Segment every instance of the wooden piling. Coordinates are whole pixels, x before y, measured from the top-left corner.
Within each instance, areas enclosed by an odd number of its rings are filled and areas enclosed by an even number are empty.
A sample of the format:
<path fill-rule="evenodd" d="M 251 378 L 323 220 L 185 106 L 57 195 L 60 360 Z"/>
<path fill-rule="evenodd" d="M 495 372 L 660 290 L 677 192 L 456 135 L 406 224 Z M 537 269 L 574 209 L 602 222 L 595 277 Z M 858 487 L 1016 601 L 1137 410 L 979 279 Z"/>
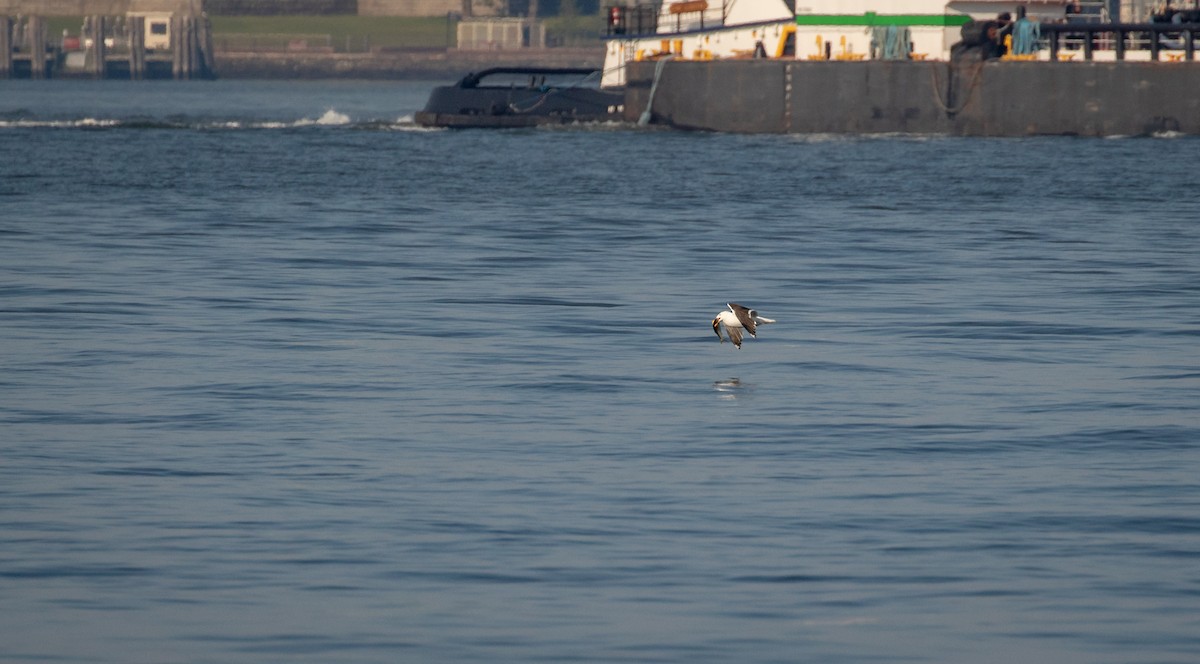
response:
<path fill-rule="evenodd" d="M 199 43 L 199 33 L 198 28 L 200 23 L 197 17 L 193 15 L 190 15 L 185 18 L 188 48 L 187 64 L 188 78 L 190 79 L 199 78 L 200 69 L 199 71 L 200 63 L 199 56 L 200 52 Z"/>
<path fill-rule="evenodd" d="M 30 16 L 27 28 L 31 54 L 31 79 L 45 79 L 47 74 L 46 65 L 46 40 L 44 19 L 40 16 Z"/>
<path fill-rule="evenodd" d="M 0 79 L 6 79 L 12 77 L 13 67 L 13 50 L 11 41 L 13 24 L 11 17 L 5 16 L 0 16 Z"/>
<path fill-rule="evenodd" d="M 202 67 L 201 72 L 204 78 L 210 79 L 215 78 L 215 59 L 211 25 L 211 20 L 205 15 L 198 21 L 200 29 L 200 38 L 199 43 L 201 51 L 201 55 L 200 59 Z"/>
<path fill-rule="evenodd" d="M 183 20 L 181 16 L 177 14 L 172 16 L 170 20 L 172 63 L 172 77 L 177 80 L 182 80 L 183 76 L 182 51 L 183 53 L 183 37 L 182 32 L 183 24 Z"/>
<path fill-rule="evenodd" d="M 91 63 L 91 70 L 94 77 L 98 79 L 105 79 L 107 50 L 105 42 L 106 20 L 104 16 L 97 15 L 91 17 L 90 21 L 92 34 Z"/>
<path fill-rule="evenodd" d="M 194 69 L 195 40 L 194 19 L 192 16 L 184 16 L 182 21 L 183 29 L 182 39 L 183 51 L 183 78 L 188 81 L 193 77 Z"/>
<path fill-rule="evenodd" d="M 145 16 L 133 16 L 128 19 L 128 27 L 130 39 L 129 62 L 130 76 L 131 80 L 144 80 L 146 59 L 145 46 Z"/>

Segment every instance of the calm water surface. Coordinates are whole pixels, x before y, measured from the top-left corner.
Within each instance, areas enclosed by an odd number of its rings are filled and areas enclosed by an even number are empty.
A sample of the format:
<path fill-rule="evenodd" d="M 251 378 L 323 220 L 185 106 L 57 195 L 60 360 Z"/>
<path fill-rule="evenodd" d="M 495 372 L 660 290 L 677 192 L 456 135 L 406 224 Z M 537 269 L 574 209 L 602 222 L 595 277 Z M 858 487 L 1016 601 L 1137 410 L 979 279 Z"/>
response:
<path fill-rule="evenodd" d="M 1200 289 L 1200 140 L 1185 138 L 1083 140 L 736 136 L 603 127 L 487 132 L 420 131 L 409 122 L 433 84 L 0 82 L 0 660 L 70 662 L 1194 662 L 1200 649 Z M 730 300 L 778 319 L 738 351 L 714 338 L 708 322 Z"/>

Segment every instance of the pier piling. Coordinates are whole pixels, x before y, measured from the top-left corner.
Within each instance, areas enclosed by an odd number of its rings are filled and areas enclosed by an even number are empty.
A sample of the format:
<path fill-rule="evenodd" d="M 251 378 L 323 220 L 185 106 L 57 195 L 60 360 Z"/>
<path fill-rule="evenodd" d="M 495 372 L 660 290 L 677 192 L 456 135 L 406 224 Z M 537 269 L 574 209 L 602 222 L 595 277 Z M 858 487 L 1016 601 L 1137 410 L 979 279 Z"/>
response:
<path fill-rule="evenodd" d="M 91 29 L 92 43 L 89 55 L 89 59 L 91 64 L 90 69 L 94 78 L 101 79 L 105 78 L 107 52 L 105 40 L 106 26 L 105 16 L 91 16 L 88 21 Z"/>
<path fill-rule="evenodd" d="M 35 79 L 43 79 L 47 77 L 46 56 L 46 40 L 44 19 L 40 16 L 30 16 L 27 26 L 27 36 L 30 47 L 31 61 L 31 77 Z"/>
<path fill-rule="evenodd" d="M 215 73 L 211 24 L 203 13 L 203 0 L 0 0 L 0 72 L 0 78 L 26 77 L 36 79 L 62 77 L 108 78 L 117 77 L 134 79 L 169 77 L 181 80 L 212 78 Z M 83 26 L 78 39 L 64 32 L 62 37 L 47 34 L 48 17 L 82 18 Z"/>
<path fill-rule="evenodd" d="M 13 46 L 11 40 L 12 36 L 13 22 L 11 18 L 7 16 L 0 16 L 0 79 L 4 79 L 8 78 L 12 75 L 13 65 Z"/>
<path fill-rule="evenodd" d="M 141 80 L 145 78 L 145 17 L 139 16 L 133 16 L 128 19 L 128 26 L 130 41 L 129 57 L 130 79 L 135 80 Z"/>
<path fill-rule="evenodd" d="M 191 21 L 189 17 L 177 15 L 171 18 L 172 40 L 172 75 L 177 80 L 186 80 L 191 78 L 189 64 L 193 41 L 190 34 Z"/>

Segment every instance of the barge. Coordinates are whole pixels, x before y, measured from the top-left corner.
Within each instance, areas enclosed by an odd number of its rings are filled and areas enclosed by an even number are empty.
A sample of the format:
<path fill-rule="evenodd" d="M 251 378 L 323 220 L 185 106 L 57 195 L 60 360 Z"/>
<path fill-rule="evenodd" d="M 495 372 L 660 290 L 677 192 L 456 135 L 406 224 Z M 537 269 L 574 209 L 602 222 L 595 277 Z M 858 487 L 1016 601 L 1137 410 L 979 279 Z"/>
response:
<path fill-rule="evenodd" d="M 1195 43 L 1200 31 L 1200 8 L 1113 22 L 1104 2 L 1061 0 L 808 0 L 803 6 L 790 0 L 666 0 L 660 4 L 608 6 L 605 62 L 598 90 L 620 96 L 623 121 L 685 129 L 765 133 L 909 133 L 975 136 L 1200 134 L 1200 65 L 1196 64 Z M 465 121 L 509 114 L 502 105 L 466 109 Z M 512 126 L 503 123 L 540 120 L 488 119 L 486 126 Z"/>

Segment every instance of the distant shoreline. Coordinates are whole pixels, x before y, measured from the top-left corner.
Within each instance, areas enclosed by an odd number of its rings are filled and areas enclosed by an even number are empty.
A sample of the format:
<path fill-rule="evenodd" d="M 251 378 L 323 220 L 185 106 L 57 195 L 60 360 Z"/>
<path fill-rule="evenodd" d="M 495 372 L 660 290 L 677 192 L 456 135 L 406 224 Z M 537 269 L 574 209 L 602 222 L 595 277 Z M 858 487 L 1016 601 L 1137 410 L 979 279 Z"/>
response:
<path fill-rule="evenodd" d="M 500 66 L 602 67 L 604 56 L 603 48 L 555 48 L 503 51 L 425 50 L 360 53 L 265 52 L 216 52 L 214 66 L 218 78 L 235 79 L 348 79 L 387 80 L 456 79 L 469 72 Z"/>

